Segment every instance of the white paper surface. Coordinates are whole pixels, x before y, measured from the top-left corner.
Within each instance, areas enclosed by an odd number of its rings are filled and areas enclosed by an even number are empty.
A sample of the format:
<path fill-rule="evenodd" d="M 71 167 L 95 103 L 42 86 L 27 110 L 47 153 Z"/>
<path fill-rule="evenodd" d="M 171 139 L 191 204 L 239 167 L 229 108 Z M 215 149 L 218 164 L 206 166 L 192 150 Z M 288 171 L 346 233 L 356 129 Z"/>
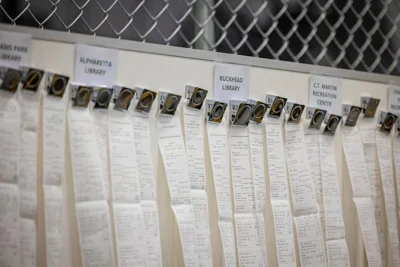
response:
<path fill-rule="evenodd" d="M 0 92 L 0 183 L 7 183 L 18 184 L 18 173 L 20 146 L 20 106 L 16 98 L 11 96 L 5 92 Z"/>
<path fill-rule="evenodd" d="M 136 204 L 114 203 L 113 206 L 114 222 L 116 242 L 118 266 L 120 267 L 135 266 L 146 266 L 147 262 L 146 255 L 147 255 L 145 243 L 145 239 L 143 229 L 144 225 L 143 224 L 142 209 L 140 204 Z"/>
<path fill-rule="evenodd" d="M 265 163 L 264 150 L 264 124 L 255 124 L 251 123 L 249 126 L 249 134 L 251 162 L 252 172 L 253 184 L 255 199 L 256 220 L 257 226 L 257 236 L 261 255 L 260 260 L 261 260 L 259 265 L 264 267 L 268 266 L 266 239 L 265 221 L 264 218 L 264 213 L 266 198 L 265 171 L 264 167 Z"/>
<path fill-rule="evenodd" d="M 263 263 L 263 256 L 262 249 L 259 242 L 258 231 L 256 216 L 254 187 L 251 169 L 250 156 L 250 151 L 249 132 L 247 128 L 232 126 L 230 130 L 231 162 L 231 170 L 235 209 L 234 209 L 236 233 L 236 237 L 239 265 L 242 266 L 254 266 Z"/>
<path fill-rule="evenodd" d="M 144 229 L 142 208 L 140 204 L 140 189 L 137 166 L 134 133 L 130 115 L 131 114 L 115 110 L 111 110 L 109 116 L 109 128 L 110 170 L 112 185 L 112 194 L 113 208 L 118 264 L 119 267 L 132 266 L 141 266 L 146 265 L 147 261 L 146 243 L 144 237 Z"/>
<path fill-rule="evenodd" d="M 381 174 L 381 179 L 384 195 L 386 215 L 387 222 L 388 236 L 389 242 L 391 246 L 391 253 L 392 259 L 387 259 L 395 266 L 400 266 L 400 250 L 399 246 L 398 225 L 396 206 L 396 195 L 393 176 L 392 137 L 378 130 L 377 129 L 376 135 L 377 149 L 379 161 L 379 165 Z"/>
<path fill-rule="evenodd" d="M 114 266 L 111 229 L 108 204 L 104 199 L 99 201 L 86 202 L 76 203 L 76 209 L 80 244 L 82 260 L 82 267 L 109 267 Z"/>
<path fill-rule="evenodd" d="M 188 108 L 186 103 L 184 103 L 183 111 L 184 119 L 185 145 L 187 158 L 188 168 L 192 199 L 195 216 L 196 234 L 196 243 L 199 261 L 199 266 L 212 266 L 212 261 L 208 215 L 208 200 L 206 190 L 206 182 L 204 156 L 204 111 L 193 110 Z"/>
<path fill-rule="evenodd" d="M 400 138 L 396 137 L 394 138 L 393 139 L 393 152 L 394 160 L 395 176 L 395 180 L 397 187 L 397 196 L 399 196 L 400 196 Z M 398 197 L 398 206 L 399 208 L 397 212 L 397 213 L 400 218 L 400 198 Z"/>
<path fill-rule="evenodd" d="M 82 45 L 78 44 L 80 45 L 76 45 L 75 66 L 74 82 L 80 84 L 92 85 L 97 86 L 110 86 L 114 85 L 116 77 L 117 63 L 117 57 L 118 51 L 113 49 L 103 48 L 94 46 Z"/>
<path fill-rule="evenodd" d="M 68 123 L 72 168 L 74 182 L 75 200 L 76 202 L 101 200 L 106 199 L 103 174 L 97 144 L 95 130 L 92 117 L 88 110 L 70 108 L 68 116 L 69 124 Z"/>
<path fill-rule="evenodd" d="M 95 134 L 96 136 L 97 145 L 99 152 L 100 162 L 101 164 L 102 176 L 104 180 L 105 195 L 109 200 L 110 196 L 109 181 L 108 157 L 109 152 L 108 149 L 108 110 L 102 109 L 93 109 L 91 113 L 93 118 Z"/>
<path fill-rule="evenodd" d="M 19 191 L 18 186 L 14 184 L 10 184 L 0 183 L 0 253 L 0 257 L 2 266 L 9 267 L 19 266 L 20 260 L 20 223 L 19 200 Z"/>
<path fill-rule="evenodd" d="M 219 124 L 207 123 L 207 130 L 211 162 L 218 209 L 218 224 L 222 243 L 225 267 L 232 267 L 236 266 L 236 255 L 235 236 L 233 226 L 232 201 L 231 191 L 230 168 L 230 159 L 228 147 L 228 140 L 226 124 L 226 118 Z"/>
<path fill-rule="evenodd" d="M 314 75 L 310 78 L 309 91 L 309 106 L 325 110 L 329 113 L 336 114 L 342 114 L 342 99 L 341 80 L 337 78 L 325 76 L 318 76 Z"/>
<path fill-rule="evenodd" d="M 162 266 L 162 256 L 159 225 L 159 218 L 156 199 L 157 201 L 156 193 L 155 168 L 153 164 L 152 151 L 150 132 L 150 118 L 142 117 L 138 114 L 133 113 L 131 118 L 134 132 L 135 147 L 136 151 L 137 168 L 139 177 L 141 206 L 142 206 L 147 257 L 147 262 L 148 266 Z"/>
<path fill-rule="evenodd" d="M 286 155 L 294 212 L 294 221 L 295 221 L 300 258 L 302 266 L 327 266 L 327 261 L 325 251 L 324 241 L 318 207 L 312 179 L 310 165 L 305 140 L 303 128 L 301 124 L 294 124 L 286 123 Z"/>
<path fill-rule="evenodd" d="M 342 214 L 341 204 L 341 200 L 339 192 L 339 184 L 333 146 L 333 136 L 319 135 L 320 159 L 321 166 L 320 167 L 321 172 L 323 204 L 325 228 L 326 246 L 328 262 L 328 267 L 337 266 L 350 266 L 349 253 L 345 237 L 345 227 Z"/>
<path fill-rule="evenodd" d="M 89 110 L 77 108 L 70 108 L 68 115 L 68 124 L 73 178 L 78 226 L 81 254 L 83 267 L 99 266 L 104 267 L 114 267 L 114 253 L 112 240 L 109 207 L 106 199 L 103 174 L 98 150 L 94 124 Z"/>
<path fill-rule="evenodd" d="M 368 170 L 367 168 L 361 136 L 357 127 L 343 127 L 342 129 L 343 139 L 342 137 L 343 144 L 343 148 L 351 182 L 352 185 L 353 197 L 357 210 L 362 233 L 369 266 L 383 266 L 380 253 L 376 221 L 375 222 L 374 206 L 371 197 L 369 182 Z"/>
<path fill-rule="evenodd" d="M 43 187 L 44 196 L 45 216 L 46 257 L 47 267 L 57 267 L 61 265 L 63 229 L 62 210 L 63 195 L 62 186 L 64 183 L 65 142 L 66 118 L 66 105 L 67 93 L 64 99 L 49 97 L 45 97 L 43 101 L 43 113 L 42 117 L 43 125 Z"/>
<path fill-rule="evenodd" d="M 19 99 L 21 107 L 21 136 L 19 176 L 20 202 L 20 227 L 21 231 L 20 238 L 21 243 L 20 264 L 22 267 L 27 266 L 36 266 L 36 225 L 35 225 L 37 206 L 37 168 L 38 156 L 37 152 L 38 146 L 39 108 L 40 104 L 40 92 L 31 92 L 23 90 L 19 92 Z"/>
<path fill-rule="evenodd" d="M 179 110 L 173 117 L 159 116 L 158 119 L 159 146 L 165 169 L 171 200 L 171 205 L 178 225 L 184 260 L 186 267 L 198 266 L 198 259 L 196 241 L 196 231 L 195 216 L 192 201 L 185 149 L 181 127 Z"/>
<path fill-rule="evenodd" d="M 383 213 L 385 202 L 384 204 L 384 199 L 380 175 L 378 157 L 377 153 L 376 134 L 376 121 L 373 119 L 361 118 L 358 125 L 363 146 L 364 152 L 368 173 L 370 193 L 374 207 L 375 220 L 377 228 L 382 265 L 385 266 L 387 257 L 386 244 L 386 229 L 385 231 L 386 220 L 384 212 Z"/>
<path fill-rule="evenodd" d="M 277 257 L 279 266 L 296 266 L 296 256 L 293 231 L 293 223 L 289 198 L 289 193 L 286 172 L 285 156 L 284 152 L 282 120 L 270 118 L 266 117 L 266 135 L 267 151 L 269 175 L 269 179 L 270 197 L 273 215 L 277 254 Z"/>
<path fill-rule="evenodd" d="M 214 94 L 213 99 L 217 101 L 221 101 L 227 103 L 231 100 L 240 100 L 247 101 L 248 97 L 249 85 L 249 68 L 244 66 L 223 64 L 216 64 L 214 68 Z"/>
<path fill-rule="evenodd" d="M 6 66 L 15 68 L 19 68 L 19 66 L 23 65 L 27 66 L 30 62 L 32 36 L 27 34 L 8 32 L 4 31 L 0 31 L 0 66 Z"/>

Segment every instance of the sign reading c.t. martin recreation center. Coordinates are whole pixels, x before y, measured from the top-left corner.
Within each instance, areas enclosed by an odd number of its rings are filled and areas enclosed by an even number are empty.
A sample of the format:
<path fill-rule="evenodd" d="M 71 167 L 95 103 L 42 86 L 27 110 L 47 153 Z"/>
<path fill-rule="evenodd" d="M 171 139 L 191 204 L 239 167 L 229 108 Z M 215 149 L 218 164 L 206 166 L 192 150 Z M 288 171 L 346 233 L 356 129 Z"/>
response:
<path fill-rule="evenodd" d="M 329 113 L 337 115 L 342 115 L 342 101 L 341 84 L 341 80 L 337 78 L 322 76 L 317 76 L 313 75 L 310 79 L 309 88 L 309 107 L 319 108 L 325 110 Z"/>

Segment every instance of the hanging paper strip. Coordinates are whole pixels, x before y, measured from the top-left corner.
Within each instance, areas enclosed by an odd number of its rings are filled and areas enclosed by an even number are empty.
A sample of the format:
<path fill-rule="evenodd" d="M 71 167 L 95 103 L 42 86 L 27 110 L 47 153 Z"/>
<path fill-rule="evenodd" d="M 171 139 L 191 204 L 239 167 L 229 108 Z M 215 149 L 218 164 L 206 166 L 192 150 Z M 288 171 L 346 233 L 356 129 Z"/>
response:
<path fill-rule="evenodd" d="M 137 166 L 139 178 L 140 192 L 140 202 L 142 207 L 144 224 L 144 232 L 146 245 L 147 261 L 148 266 L 162 266 L 162 256 L 159 225 L 159 218 L 157 205 L 156 184 L 155 177 L 156 173 L 154 172 L 155 168 L 153 164 L 150 130 L 150 119 L 146 117 L 142 117 L 139 113 L 134 112 L 131 117 L 134 133 L 134 140 L 135 142 Z"/>
<path fill-rule="evenodd" d="M 333 136 L 319 135 L 319 152 L 322 187 L 322 194 L 324 215 L 326 247 L 328 262 L 329 267 L 339 266 L 348 267 L 350 266 L 349 253 L 345 237 L 345 227 L 342 214 L 341 203 L 339 191 L 336 161 L 333 146 Z"/>
<path fill-rule="evenodd" d="M 249 138 L 250 144 L 251 160 L 253 183 L 255 202 L 257 229 L 258 239 L 261 257 L 260 266 L 268 266 L 267 254 L 265 222 L 264 213 L 266 198 L 265 171 L 264 166 L 265 162 L 264 151 L 264 141 L 265 137 L 264 132 L 264 125 L 260 123 L 259 124 L 251 123 L 249 125 Z"/>
<path fill-rule="evenodd" d="M 249 137 L 248 128 L 231 126 L 230 131 L 231 161 L 231 170 L 234 199 L 234 214 L 236 230 L 236 239 L 239 263 L 240 266 L 254 266 L 262 262 L 263 255 L 260 253 L 261 249 L 258 239 L 258 233 L 255 209 L 255 201 L 253 180 L 251 174 Z"/>
<path fill-rule="evenodd" d="M 389 243 L 391 246 L 391 254 L 392 258 L 387 259 L 395 266 L 400 266 L 400 250 L 399 246 L 398 225 L 397 215 L 396 208 L 396 196 L 394 183 L 393 168 L 392 139 L 389 135 L 378 130 L 376 130 L 376 140 L 382 186 L 383 187 L 385 207 L 386 214 Z"/>
<path fill-rule="evenodd" d="M 297 239 L 301 263 L 303 267 L 307 266 L 314 267 L 327 265 L 323 236 L 314 187 L 312 179 L 309 161 L 307 153 L 303 128 L 301 124 L 296 124 L 286 123 L 286 157 L 288 169 L 294 213 L 294 219 L 297 232 Z"/>
<path fill-rule="evenodd" d="M 204 156 L 204 113 L 198 110 L 193 110 L 184 105 L 184 120 L 185 142 L 186 151 L 188 166 L 188 171 L 190 183 L 193 207 L 195 216 L 196 236 L 196 243 L 199 262 L 199 266 L 212 266 L 212 259 L 210 239 L 208 200 L 206 190 L 206 182 Z"/>
<path fill-rule="evenodd" d="M 110 169 L 112 190 L 112 204 L 116 241 L 118 267 L 137 266 L 145 266 L 147 263 L 147 256 L 144 233 L 143 213 L 140 201 L 140 189 L 136 158 L 136 153 L 133 128 L 129 113 L 116 110 L 110 110 L 108 127 L 109 131 L 110 165 Z"/>
<path fill-rule="evenodd" d="M 36 266 L 37 251 L 36 250 L 36 224 L 35 224 L 37 208 L 37 163 L 38 157 L 37 153 L 38 141 L 39 115 L 40 97 L 40 92 L 34 92 L 23 89 L 19 91 L 19 99 L 21 107 L 21 135 L 20 158 L 19 178 L 20 200 L 20 227 L 21 231 L 20 236 L 21 245 L 20 264 L 21 267 L 29 266 Z"/>
<path fill-rule="evenodd" d="M 171 206 L 176 218 L 179 230 L 185 267 L 198 266 L 198 261 L 195 228 L 195 216 L 192 201 L 185 149 L 182 133 L 179 111 L 173 117 L 159 116 L 158 121 L 159 147 L 164 164 L 171 199 Z"/>
<path fill-rule="evenodd" d="M 383 266 L 381 260 L 376 222 L 374 212 L 374 205 L 371 196 L 371 192 L 369 182 L 369 178 L 367 166 L 364 154 L 364 150 L 360 133 L 357 127 L 345 127 L 342 128 L 343 139 L 343 147 L 352 187 L 353 197 L 357 210 L 362 233 L 369 266 L 372 267 L 379 267 Z"/>
<path fill-rule="evenodd" d="M 266 121 L 266 133 L 267 153 L 269 173 L 270 197 L 274 222 L 275 238 L 276 241 L 277 257 L 278 266 L 296 266 L 296 254 L 295 250 L 292 220 L 291 207 L 289 200 L 289 192 L 286 173 L 285 157 L 283 141 L 283 136 L 282 119 L 268 118 L 267 116 Z"/>
<path fill-rule="evenodd" d="M 360 118 L 358 125 L 360 133 L 363 146 L 366 163 L 368 170 L 370 193 L 373 202 L 374 208 L 375 219 L 378 233 L 379 244 L 382 263 L 384 267 L 386 264 L 386 253 L 387 255 L 386 246 L 385 217 L 382 211 L 384 208 L 384 201 L 382 187 L 379 170 L 379 166 L 378 160 L 376 138 L 376 121 L 372 118 Z"/>
<path fill-rule="evenodd" d="M 64 166 L 66 118 L 66 103 L 67 95 L 63 98 L 59 98 L 48 96 L 43 98 L 43 185 L 44 199 L 45 221 L 46 255 L 47 267 L 59 267 L 62 263 L 62 246 L 64 230 L 63 227 L 63 192 L 62 188 L 65 182 Z"/>
<path fill-rule="evenodd" d="M 109 208 L 105 191 L 104 181 L 101 163 L 96 139 L 94 123 L 89 110 L 85 109 L 71 107 L 68 113 L 68 122 L 70 149 L 71 157 L 77 219 L 79 237 L 82 260 L 82 267 L 109 266 L 114 266 L 114 259 Z"/>
<path fill-rule="evenodd" d="M 227 267 L 236 267 L 236 252 L 235 239 L 233 227 L 232 200 L 231 192 L 230 169 L 228 139 L 225 119 L 223 119 L 221 123 L 216 124 L 212 123 L 207 123 L 207 130 L 212 170 L 218 209 L 218 224 L 221 236 L 225 265 Z"/>
<path fill-rule="evenodd" d="M 20 161 L 19 162 L 20 144 L 20 105 L 15 96 L 4 91 L 0 91 L 0 204 L 0 259 L 2 259 L 5 266 L 19 266 L 20 262 L 20 202 L 18 182 L 19 173 L 18 173 Z"/>

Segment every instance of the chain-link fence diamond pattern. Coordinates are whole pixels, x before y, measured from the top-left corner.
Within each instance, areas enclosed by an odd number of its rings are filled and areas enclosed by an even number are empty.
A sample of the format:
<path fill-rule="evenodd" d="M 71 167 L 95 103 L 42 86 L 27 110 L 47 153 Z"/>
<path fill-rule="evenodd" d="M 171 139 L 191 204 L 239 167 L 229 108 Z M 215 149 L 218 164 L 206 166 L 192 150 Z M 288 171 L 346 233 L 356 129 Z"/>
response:
<path fill-rule="evenodd" d="M 400 75 L 400 68 L 398 63 L 400 52 L 400 37 L 398 28 L 400 19 L 400 0 L 250 0 L 66 0 L 0 0 L 0 22 L 44 28 L 146 42 L 185 47 L 288 61 L 394 75 Z"/>

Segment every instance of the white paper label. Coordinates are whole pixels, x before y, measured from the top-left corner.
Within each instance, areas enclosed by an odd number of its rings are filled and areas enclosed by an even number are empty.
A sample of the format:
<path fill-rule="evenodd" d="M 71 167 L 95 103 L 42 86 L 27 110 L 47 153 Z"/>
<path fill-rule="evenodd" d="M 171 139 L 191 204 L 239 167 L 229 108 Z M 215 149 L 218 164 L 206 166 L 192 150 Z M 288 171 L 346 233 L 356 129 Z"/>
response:
<path fill-rule="evenodd" d="M 388 111 L 397 115 L 400 115 L 400 88 L 398 87 L 390 87 L 388 90 Z"/>
<path fill-rule="evenodd" d="M 0 31 L 0 66 L 6 66 L 10 67 L 17 68 L 22 65 L 29 65 L 30 61 L 31 45 L 32 40 L 32 36 L 27 34 L 15 33 L 10 32 Z"/>
<path fill-rule="evenodd" d="M 341 80 L 336 78 L 331 77 L 319 76 L 313 76 L 310 78 L 309 91 L 309 106 L 322 109 L 327 110 L 328 113 L 338 114 L 342 114 L 342 104 L 341 100 L 342 96 L 341 91 Z"/>
<path fill-rule="evenodd" d="M 111 86 L 115 83 L 117 66 L 117 50 L 97 47 L 85 45 L 77 45 L 76 48 L 75 69 L 75 73 L 74 78 L 76 83 L 89 85 L 106 86 Z"/>
<path fill-rule="evenodd" d="M 243 66 L 220 64 L 216 64 L 214 72 L 214 100 L 218 101 L 222 101 L 226 103 L 232 100 L 248 100 L 249 68 Z"/>

